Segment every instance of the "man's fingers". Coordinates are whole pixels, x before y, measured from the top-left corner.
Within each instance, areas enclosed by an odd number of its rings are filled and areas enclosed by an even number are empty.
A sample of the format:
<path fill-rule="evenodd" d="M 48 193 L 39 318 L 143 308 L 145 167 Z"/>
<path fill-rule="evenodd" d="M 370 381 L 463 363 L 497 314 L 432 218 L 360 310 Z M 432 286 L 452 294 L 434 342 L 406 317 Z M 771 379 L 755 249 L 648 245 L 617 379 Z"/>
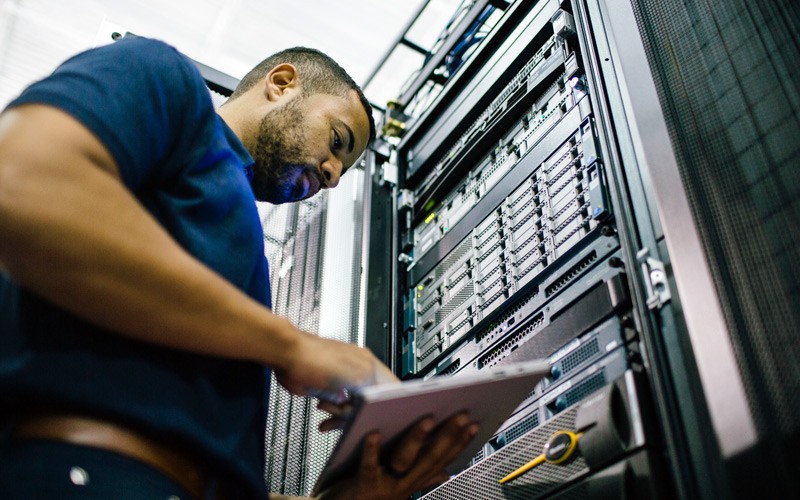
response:
<path fill-rule="evenodd" d="M 428 451 L 432 456 L 437 457 L 446 465 L 455 459 L 471 441 L 477 433 L 479 428 L 477 423 L 471 421 L 467 414 L 460 414 L 450 419 L 447 425 L 442 429 L 443 439 L 439 440 L 433 440 Z"/>
<path fill-rule="evenodd" d="M 320 432 L 327 432 L 335 430 L 343 429 L 347 422 L 347 420 L 338 418 L 332 418 L 324 420 L 320 423 L 318 427 Z"/>
<path fill-rule="evenodd" d="M 453 426 L 446 426 L 442 431 L 448 435 L 444 441 L 438 441 L 434 440 L 431 444 L 431 448 L 430 453 L 436 456 L 440 456 L 443 461 L 448 464 L 458 456 L 471 441 L 477 433 L 479 429 L 478 424 L 471 421 L 466 414 L 456 416 L 453 420 Z"/>
<path fill-rule="evenodd" d="M 429 434 L 435 425 L 435 420 L 431 417 L 425 417 L 415 424 L 406 434 L 391 454 L 388 462 L 388 466 L 394 473 L 406 473 L 412 467 L 418 456 L 420 451 L 424 445 Z"/>
<path fill-rule="evenodd" d="M 345 404 L 337 404 L 329 401 L 321 400 L 317 404 L 317 409 L 328 413 L 335 417 L 342 418 L 346 418 L 351 412 L 353 408 L 351 404 L 343 403 Z"/>
<path fill-rule="evenodd" d="M 431 436 L 408 475 L 409 480 L 415 482 L 427 482 L 438 476 L 443 469 L 459 455 L 464 448 L 471 440 L 477 432 L 477 424 L 473 424 L 467 414 L 462 412 L 450 418 Z"/>
<path fill-rule="evenodd" d="M 320 400 L 317 404 L 317 409 L 326 412 L 332 416 L 319 424 L 319 430 L 322 432 L 327 432 L 333 430 L 342 429 L 346 425 L 348 418 L 352 411 L 352 405 L 348 404 L 338 404 L 328 401 Z"/>
<path fill-rule="evenodd" d="M 381 435 L 377 432 L 369 433 L 363 440 L 358 472 L 352 479 L 339 482 L 337 486 L 328 491 L 333 498 L 405 498 L 414 492 L 438 485 L 449 478 L 445 468 L 464 448 L 475 435 L 477 428 L 466 413 L 462 412 L 446 420 L 437 429 L 434 417 L 427 417 L 414 424 L 393 448 L 390 453 L 381 460 Z"/>
<path fill-rule="evenodd" d="M 360 468 L 360 474 L 364 480 L 368 482 L 375 481 L 379 478 L 380 472 L 380 465 L 379 460 L 381 439 L 379 433 L 373 432 L 364 437 Z"/>

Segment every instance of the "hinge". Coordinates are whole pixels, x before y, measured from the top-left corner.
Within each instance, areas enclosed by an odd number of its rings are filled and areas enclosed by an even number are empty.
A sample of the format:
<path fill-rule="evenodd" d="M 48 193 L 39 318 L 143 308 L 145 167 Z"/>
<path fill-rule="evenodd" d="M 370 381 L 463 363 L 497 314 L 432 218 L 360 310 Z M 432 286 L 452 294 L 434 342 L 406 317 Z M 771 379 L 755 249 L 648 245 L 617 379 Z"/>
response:
<path fill-rule="evenodd" d="M 399 254 L 397 259 L 399 262 L 407 265 L 412 263 L 414 259 L 413 258 L 412 256 L 405 253 L 400 253 L 402 254 Z"/>
<path fill-rule="evenodd" d="M 406 208 L 412 209 L 414 205 L 414 193 L 410 190 L 404 189 L 398 190 L 397 199 L 397 206 L 398 210 Z"/>
<path fill-rule="evenodd" d="M 387 184 L 392 186 L 397 185 L 398 181 L 398 170 L 397 166 L 389 162 L 382 164 L 380 184 L 383 185 L 387 185 Z"/>
<path fill-rule="evenodd" d="M 648 248 L 642 248 L 637 254 L 637 259 L 640 264 L 647 289 L 647 305 L 650 310 L 660 309 L 663 305 L 671 300 L 671 295 L 668 284 L 664 264 L 660 261 L 650 256 Z"/>

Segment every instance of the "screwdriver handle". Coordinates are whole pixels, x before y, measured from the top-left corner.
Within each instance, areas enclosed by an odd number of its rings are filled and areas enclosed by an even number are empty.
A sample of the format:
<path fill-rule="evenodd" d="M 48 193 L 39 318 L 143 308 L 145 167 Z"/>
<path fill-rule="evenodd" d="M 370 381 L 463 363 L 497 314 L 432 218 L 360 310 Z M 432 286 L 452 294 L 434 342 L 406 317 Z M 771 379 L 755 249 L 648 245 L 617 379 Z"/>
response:
<path fill-rule="evenodd" d="M 533 468 L 545 462 L 545 454 L 541 454 L 535 458 L 498 481 L 502 484 L 512 480 L 528 471 Z"/>

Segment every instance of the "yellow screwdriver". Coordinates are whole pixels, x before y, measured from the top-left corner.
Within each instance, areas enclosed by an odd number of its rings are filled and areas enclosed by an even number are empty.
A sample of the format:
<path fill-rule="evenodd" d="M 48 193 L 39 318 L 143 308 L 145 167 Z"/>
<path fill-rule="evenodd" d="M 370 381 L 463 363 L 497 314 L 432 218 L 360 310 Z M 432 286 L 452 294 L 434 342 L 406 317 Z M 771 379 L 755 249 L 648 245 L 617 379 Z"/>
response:
<path fill-rule="evenodd" d="M 566 461 L 570 458 L 577 447 L 578 439 L 584 434 L 566 430 L 561 430 L 552 434 L 548 439 L 543 448 L 543 453 L 498 481 L 503 484 L 516 478 L 533 468 L 545 462 L 556 464 L 560 464 Z"/>

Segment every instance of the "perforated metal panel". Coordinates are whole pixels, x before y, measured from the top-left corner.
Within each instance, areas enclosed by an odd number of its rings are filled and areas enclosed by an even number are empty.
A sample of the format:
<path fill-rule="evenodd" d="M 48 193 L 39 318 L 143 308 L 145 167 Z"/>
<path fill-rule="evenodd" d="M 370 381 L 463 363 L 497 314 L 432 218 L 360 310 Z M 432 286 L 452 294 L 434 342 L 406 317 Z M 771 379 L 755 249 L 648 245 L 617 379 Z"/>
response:
<path fill-rule="evenodd" d="M 796 72 L 800 64 L 800 5 L 792 1 L 752 2 L 741 0 L 684 2 L 656 0 L 635 0 L 633 4 L 689 201 L 708 259 L 758 432 L 775 447 L 769 458 L 779 467 L 792 462 L 797 471 L 797 455 L 785 437 L 793 436 L 795 445 L 800 431 L 800 360 L 796 349 L 800 327 L 800 253 L 797 245 L 800 234 L 800 100 Z M 786 476 L 797 476 L 786 468 Z"/>
<path fill-rule="evenodd" d="M 800 250 L 797 243 L 800 232 L 800 89 L 795 74 L 800 64 L 800 4 L 794 1 L 752 2 L 742 0 L 693 2 L 638 0 L 632 2 L 680 176 L 674 187 L 686 193 L 691 214 L 678 222 L 696 226 L 703 249 L 695 259 L 707 265 L 718 300 L 731 350 L 729 376 L 703 379 L 722 452 L 729 459 L 729 479 L 735 494 L 745 498 L 755 496 L 755 482 L 744 480 L 745 474 L 757 475 L 771 484 L 772 494 L 785 498 L 800 495 L 798 446 L 800 441 L 800 364 L 797 348 L 800 329 Z M 734 406 L 713 397 L 728 385 L 743 394 Z M 700 368 L 714 366 L 714 345 L 705 352 L 693 342 Z M 683 306 L 687 319 L 703 314 L 688 299 Z M 721 429 L 726 420 L 735 423 L 738 428 Z M 676 270 L 683 264 L 680 259 L 672 259 Z M 726 412 L 742 418 L 728 419 Z"/>
<path fill-rule="evenodd" d="M 361 211 L 360 183 L 363 179 L 359 170 L 355 169 L 342 179 L 336 191 L 326 192 L 299 203 L 276 206 L 259 205 L 264 232 L 265 250 L 270 266 L 274 312 L 289 319 L 302 330 L 343 341 L 358 342 L 359 286 L 361 224 L 358 215 Z M 325 414 L 316 410 L 314 400 L 290 395 L 273 379 L 265 438 L 266 458 L 265 476 L 273 492 L 291 495 L 309 495 L 339 436 L 338 432 L 321 434 L 317 429 Z"/>
<path fill-rule="evenodd" d="M 545 498 L 569 484 L 595 473 L 601 468 L 619 461 L 631 453 L 647 445 L 647 438 L 642 428 L 643 423 L 635 373 L 628 371 L 611 382 L 614 386 L 579 404 L 572 406 L 542 422 L 536 413 L 529 414 L 504 431 L 505 438 L 490 441 L 484 449 L 487 456 L 423 497 L 429 499 L 522 499 Z M 542 463 L 506 484 L 500 484 L 499 480 L 541 454 L 545 444 L 555 432 L 563 430 L 580 431 L 584 433 L 574 454 L 561 464 Z M 607 417 L 626 429 L 635 438 L 619 440 L 609 433 Z M 622 396 L 618 403 L 623 402 L 615 415 L 609 408 L 611 393 Z M 598 499 L 624 498 L 620 495 L 609 496 L 593 496 Z M 600 442 L 617 444 L 607 447 Z M 627 417 L 621 418 L 623 412 Z"/>
<path fill-rule="evenodd" d="M 319 307 L 316 291 L 318 287 L 316 268 L 322 259 L 316 254 L 320 248 L 326 216 L 325 205 L 326 199 L 324 195 L 298 204 L 275 206 L 259 205 L 265 237 L 265 252 L 270 264 L 271 282 L 273 290 L 273 311 L 277 314 L 290 318 L 300 329 L 313 332 L 318 331 Z M 292 396 L 273 379 L 265 440 L 266 458 L 265 476 L 273 491 L 289 494 L 302 494 L 307 461 L 319 452 L 306 445 L 309 430 L 308 421 L 313 409 L 305 398 Z"/>
<path fill-rule="evenodd" d="M 562 465 L 543 464 L 532 471 L 505 485 L 499 484 L 498 480 L 539 455 L 549 436 L 557 430 L 574 428 L 577 409 L 571 408 L 535 430 L 524 435 L 499 451 L 489 456 L 458 476 L 428 494 L 423 498 L 448 500 L 459 499 L 494 499 L 499 498 L 525 500 L 543 495 L 565 482 L 588 472 L 586 464 L 582 457 L 578 456 Z"/>
<path fill-rule="evenodd" d="M 533 429 L 539 425 L 539 413 L 535 413 L 529 417 L 524 419 L 519 423 L 513 426 L 506 431 L 506 440 L 510 442 L 515 440 L 525 433 Z"/>

